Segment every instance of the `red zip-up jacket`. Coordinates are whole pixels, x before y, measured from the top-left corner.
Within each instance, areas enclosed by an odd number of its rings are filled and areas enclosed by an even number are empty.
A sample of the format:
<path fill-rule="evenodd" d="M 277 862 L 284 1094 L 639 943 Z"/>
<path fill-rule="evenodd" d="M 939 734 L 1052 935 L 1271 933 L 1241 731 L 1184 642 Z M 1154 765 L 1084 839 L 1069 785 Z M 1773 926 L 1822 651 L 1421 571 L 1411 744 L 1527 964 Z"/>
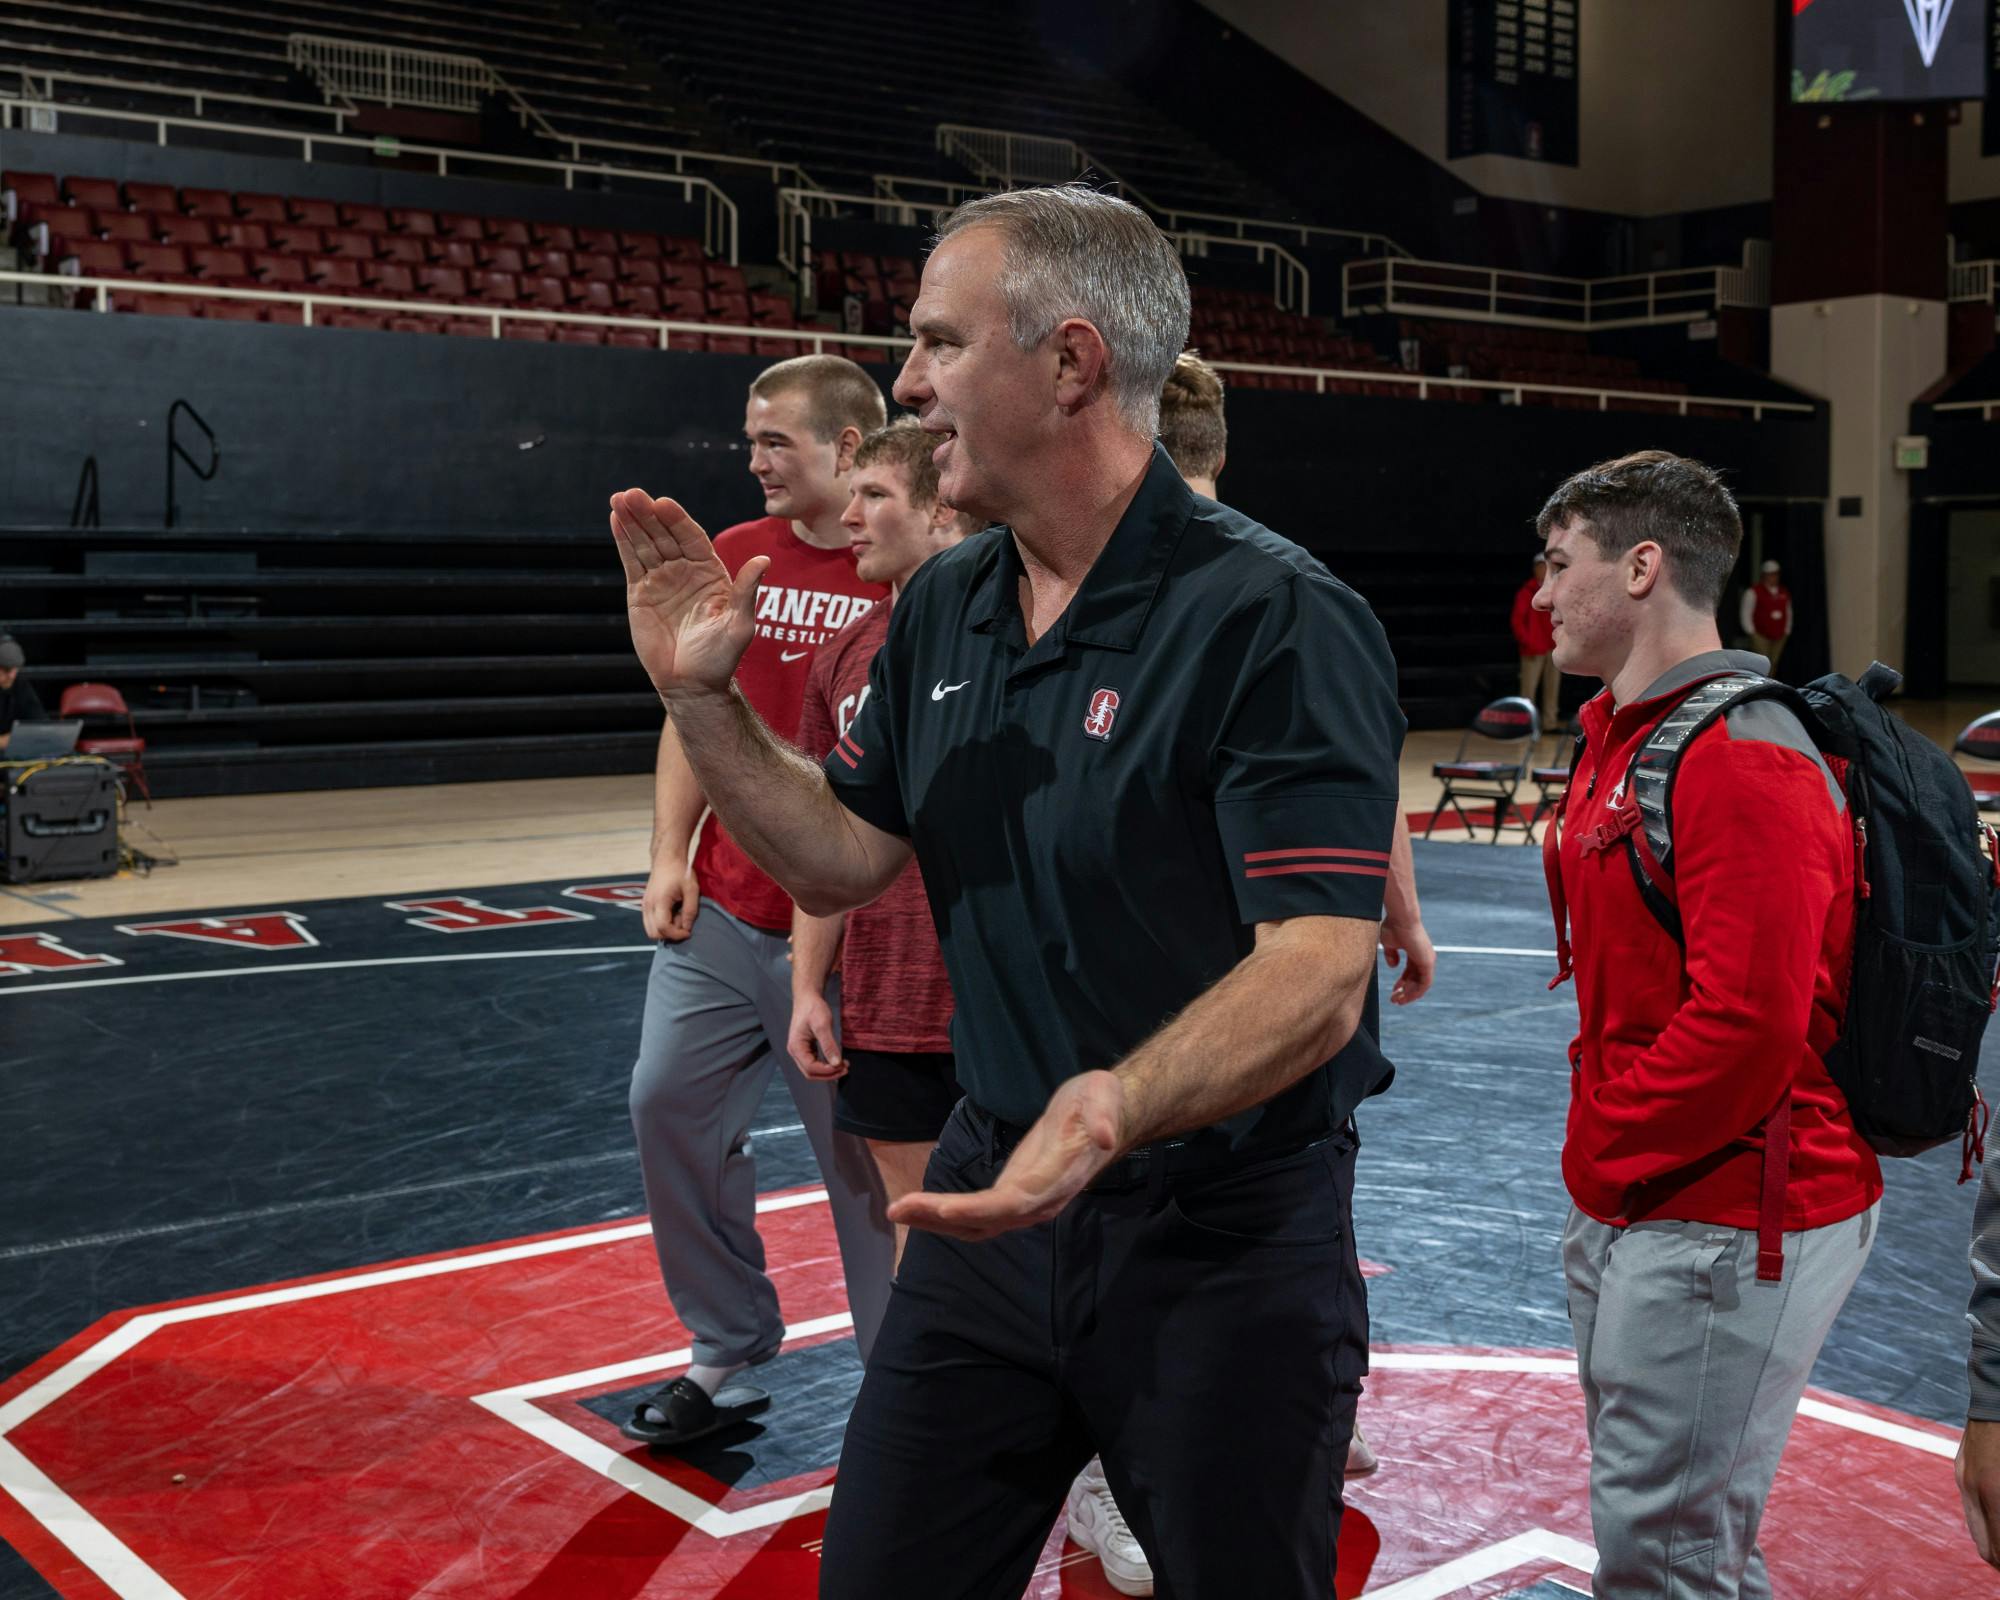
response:
<path fill-rule="evenodd" d="M 1661 677 L 1639 701 L 1614 709 L 1606 690 L 1580 713 L 1586 742 L 1571 779 L 1558 859 L 1569 916 L 1581 1028 L 1571 1048 L 1572 1092 L 1562 1163 L 1566 1185 L 1580 1210 L 1616 1227 L 1656 1218 L 1748 1229 L 1759 1226 L 1763 1123 L 1789 1085 L 1793 1096 L 1784 1228 L 1827 1226 L 1865 1210 L 1883 1193 L 1879 1166 L 1821 1061 L 1843 1018 L 1853 943 L 1855 846 L 1845 803 L 1794 714 L 1767 701 L 1736 708 L 1682 751 L 1673 791 L 1671 873 L 1686 941 L 1686 954 L 1645 907 L 1622 838 L 1601 848 L 1594 837 L 1635 803 L 1619 792 L 1635 753 L 1677 690 L 1727 670 L 1767 671 L 1761 656 L 1717 651 L 1692 658 Z"/>

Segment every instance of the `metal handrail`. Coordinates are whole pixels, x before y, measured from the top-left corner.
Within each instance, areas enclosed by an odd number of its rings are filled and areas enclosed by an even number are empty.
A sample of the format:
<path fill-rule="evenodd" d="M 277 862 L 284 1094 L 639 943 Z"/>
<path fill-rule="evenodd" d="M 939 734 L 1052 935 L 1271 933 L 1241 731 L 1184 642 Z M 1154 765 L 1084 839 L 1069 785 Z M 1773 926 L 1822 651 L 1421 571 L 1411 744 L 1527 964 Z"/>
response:
<path fill-rule="evenodd" d="M 101 526 L 99 487 L 99 469 L 97 459 L 93 454 L 86 457 L 81 470 L 68 527 L 94 529 Z"/>
<path fill-rule="evenodd" d="M 1385 258 L 1347 262 L 1343 268 L 1343 316 L 1353 317 L 1371 310 L 1403 314 L 1445 316 L 1457 320 L 1588 330 L 1699 320 L 1721 306 L 1768 306 L 1769 300 L 1763 241 L 1748 241 L 1742 265 L 1676 269 L 1593 279 L 1444 262 Z"/>
<path fill-rule="evenodd" d="M 734 265 L 739 263 L 740 227 L 737 203 L 712 180 L 692 174 L 586 162 L 505 155 L 394 141 L 395 153 L 435 159 L 438 176 L 449 176 L 453 161 L 462 168 L 493 167 L 562 172 L 565 190 L 575 190 L 577 177 L 630 179 L 681 186 L 684 199 L 692 200 L 697 190 L 704 198 L 704 248 Z M 158 144 L 168 146 L 167 129 L 176 127 L 260 137 L 297 146 L 299 157 L 310 163 L 316 146 L 380 151 L 382 141 L 361 137 L 92 108 L 86 114 L 92 117 L 152 124 L 158 128 Z M 12 127 L 14 106 L 35 104 L 0 93 L 0 132 Z"/>
<path fill-rule="evenodd" d="M 1994 297 L 1996 274 L 2000 272 L 2000 262 L 1992 259 L 1950 262 L 1948 300 L 1952 303 L 1991 301 Z"/>
<path fill-rule="evenodd" d="M 165 527 L 171 530 L 177 524 L 176 466 L 178 461 L 185 461 L 201 482 L 211 481 L 219 470 L 220 454 L 215 434 L 196 409 L 185 398 L 177 398 L 170 407 L 167 421 Z M 182 414 L 191 419 L 205 437 L 209 447 L 209 459 L 205 469 L 178 441 L 176 424 Z"/>
<path fill-rule="evenodd" d="M 394 107 L 398 103 L 464 114 L 478 114 L 487 93 L 498 94 L 507 100 L 523 123 L 548 140 L 560 137 L 536 108 L 497 70 L 479 56 L 407 48 L 328 35 L 294 32 L 287 35 L 287 61 L 319 83 L 324 93 L 351 103 L 355 98 Z"/>
<path fill-rule="evenodd" d="M 965 165 L 969 170 L 1004 189 L 1017 187 L 1017 177 L 1033 183 L 1064 182 L 1092 171 L 1109 182 L 1110 188 L 1148 210 L 1159 209 L 1141 192 L 1070 139 L 956 123 L 940 123 L 935 130 L 936 149 Z M 1056 158 L 1032 171 L 1016 171 L 1015 148 L 1052 153 Z M 999 165 L 991 159 L 992 143 L 998 141 Z"/>
<path fill-rule="evenodd" d="M 1206 225 L 1201 229 L 1213 235 L 1223 229 L 1245 238 L 1258 235 L 1309 246 L 1316 239 L 1356 242 L 1366 253 L 1410 258 L 1410 252 L 1391 237 L 1377 232 L 1267 219 L 1167 206 L 1147 207 L 1165 230 L 1175 231 L 1190 223 Z M 992 192 L 990 186 L 957 183 L 948 180 L 909 175 L 877 173 L 871 176 L 880 199 L 917 204 L 931 204 L 943 210 Z M 935 200 L 915 200 L 905 189 L 935 194 Z"/>
<path fill-rule="evenodd" d="M 1990 399 L 1944 402 L 1934 404 L 1929 408 L 1936 413 L 1970 411 L 1982 412 L 1982 420 L 1991 421 L 2000 413 L 2000 397 Z"/>
<path fill-rule="evenodd" d="M 658 333 L 661 349 L 670 349 L 670 334 L 742 336 L 810 343 L 817 354 L 825 345 L 869 346 L 894 351 L 909 351 L 914 341 L 902 337 L 848 334 L 836 330 L 753 326 L 567 312 L 545 312 L 421 301 L 231 289 L 207 286 L 0 271 L 0 281 L 62 285 L 96 290 L 97 310 L 107 310 L 111 291 L 233 299 L 299 305 L 309 326 L 314 308 L 377 310 L 394 314 L 466 317 L 486 319 L 496 339 L 507 321 L 523 321 L 648 330 Z M 1314 378 L 1316 391 L 1324 394 L 1327 382 L 1356 381 L 1414 387 L 1420 399 L 1428 399 L 1432 389 L 1496 391 L 1519 399 L 1533 393 L 1582 395 L 1598 399 L 1603 410 L 1613 398 L 1676 406 L 1683 415 L 1691 405 L 1721 406 L 1748 412 L 1757 420 L 1768 412 L 1811 414 L 1815 408 L 1807 403 L 1707 395 L 1663 395 L 1657 392 L 1527 381 L 1482 380 L 1380 370 L 1307 367 L 1220 361 L 1211 363 L 1220 371 Z"/>
<path fill-rule="evenodd" d="M 1269 259 L 1273 269 L 1273 297 L 1279 309 L 1309 316 L 1311 304 L 1311 274 L 1297 257 L 1276 242 L 1196 232 L 1178 232 L 1168 229 L 1163 231 L 1184 256 L 1206 257 L 1212 247 L 1250 250 L 1259 264 Z"/>
<path fill-rule="evenodd" d="M 333 119 L 334 131 L 342 131 L 353 107 L 324 106 L 296 100 L 286 100 L 95 75 L 21 68 L 15 70 L 30 90 L 19 98 L 61 109 L 69 108 L 83 114 L 100 114 L 97 108 L 54 99 L 54 87 L 63 83 L 122 90 L 131 93 L 194 101 L 196 118 L 204 118 L 203 103 L 253 106 Z M 35 95 L 31 88 L 37 77 L 48 86 L 47 94 Z"/>

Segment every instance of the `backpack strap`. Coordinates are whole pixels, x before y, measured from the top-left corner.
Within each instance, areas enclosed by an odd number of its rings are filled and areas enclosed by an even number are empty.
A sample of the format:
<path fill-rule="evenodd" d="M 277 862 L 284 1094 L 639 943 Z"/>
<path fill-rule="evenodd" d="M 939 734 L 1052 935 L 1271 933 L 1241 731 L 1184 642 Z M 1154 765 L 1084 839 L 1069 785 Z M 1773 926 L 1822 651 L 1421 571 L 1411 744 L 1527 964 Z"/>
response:
<path fill-rule="evenodd" d="M 1571 787 L 1566 781 L 1563 793 L 1551 814 L 1545 828 L 1542 849 L 1546 884 L 1554 920 L 1559 970 L 1547 985 L 1553 991 L 1573 975 L 1573 959 L 1566 899 L 1560 864 L 1560 838 Z M 1570 768 L 1572 781 L 1586 745 L 1586 736 L 1580 730 L 1575 737 Z M 1996 980 L 1995 996 L 2000 997 L 2000 980 Z M 2000 863 L 2000 854 L 1996 854 L 1996 863 Z"/>
<path fill-rule="evenodd" d="M 1778 700 L 1798 714 L 1809 736 L 1816 736 L 1821 724 L 1807 701 L 1792 688 L 1756 674 L 1733 672 L 1702 680 L 1665 712 L 1638 750 L 1614 799 L 1633 798 L 1639 823 L 1626 834 L 1627 855 L 1638 891 L 1651 914 L 1685 951 L 1686 940 L 1672 878 L 1673 847 L 1671 801 L 1680 758 L 1693 741 L 1735 707 L 1759 699 Z M 1763 1151 L 1758 1230 L 1758 1280 L 1780 1282 L 1783 1270 L 1782 1238 L 1790 1149 L 1790 1087 L 1762 1125 Z"/>

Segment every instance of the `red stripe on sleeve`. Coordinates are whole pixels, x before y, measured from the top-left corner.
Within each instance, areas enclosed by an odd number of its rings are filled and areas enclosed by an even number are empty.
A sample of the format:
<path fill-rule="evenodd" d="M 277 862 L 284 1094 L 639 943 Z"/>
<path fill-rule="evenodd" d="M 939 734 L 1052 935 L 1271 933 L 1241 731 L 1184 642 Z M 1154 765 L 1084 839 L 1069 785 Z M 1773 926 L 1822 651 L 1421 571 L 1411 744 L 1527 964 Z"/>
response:
<path fill-rule="evenodd" d="M 1289 865 L 1254 868 L 1245 870 L 1247 880 L 1277 875 L 1287 875 L 1303 873 L 1363 875 L 1386 879 L 1390 869 L 1385 865 L 1348 864 L 1329 862 L 1301 862 Z"/>
<path fill-rule="evenodd" d="M 1389 852 L 1336 847 L 1304 847 L 1253 852 L 1246 853 L 1243 858 L 1245 864 L 1264 861 L 1303 858 L 1352 859 L 1386 864 L 1390 859 Z"/>
<path fill-rule="evenodd" d="M 858 763 L 848 752 L 844 745 L 837 744 L 833 752 L 852 769 L 858 770 Z"/>

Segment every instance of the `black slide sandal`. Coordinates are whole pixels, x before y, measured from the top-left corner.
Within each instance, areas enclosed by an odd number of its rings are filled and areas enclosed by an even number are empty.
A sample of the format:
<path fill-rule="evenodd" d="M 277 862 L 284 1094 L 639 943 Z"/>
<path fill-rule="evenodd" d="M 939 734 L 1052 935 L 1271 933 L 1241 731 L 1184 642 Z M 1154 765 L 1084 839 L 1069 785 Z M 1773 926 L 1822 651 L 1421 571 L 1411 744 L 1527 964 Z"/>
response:
<path fill-rule="evenodd" d="M 666 1386 L 641 1403 L 619 1430 L 625 1437 L 657 1447 L 671 1447 L 691 1442 L 765 1411 L 772 1401 L 767 1391 L 744 1385 L 725 1385 L 712 1399 L 693 1380 L 683 1377 Z"/>

